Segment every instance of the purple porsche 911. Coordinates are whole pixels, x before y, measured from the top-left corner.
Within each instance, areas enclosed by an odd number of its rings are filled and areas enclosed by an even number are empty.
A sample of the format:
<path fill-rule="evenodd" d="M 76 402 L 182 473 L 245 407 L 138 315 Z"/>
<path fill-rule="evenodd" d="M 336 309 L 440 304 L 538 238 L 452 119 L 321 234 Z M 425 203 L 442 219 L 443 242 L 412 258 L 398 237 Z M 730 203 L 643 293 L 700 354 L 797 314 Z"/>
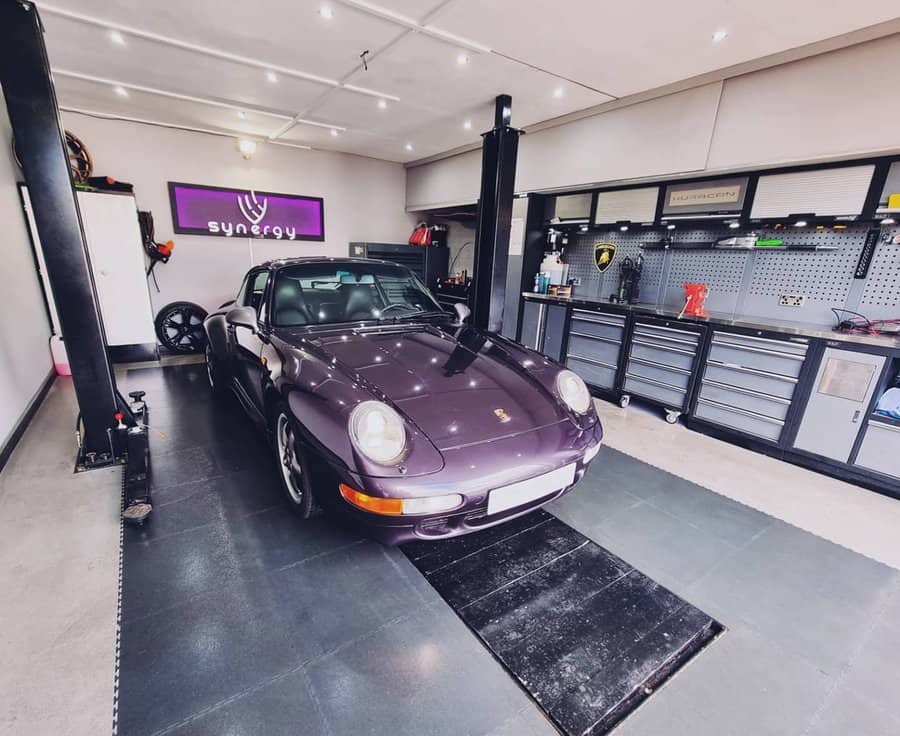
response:
<path fill-rule="evenodd" d="M 474 531 L 517 517 L 573 489 L 600 448 L 602 430 L 590 394 L 582 379 L 556 362 L 503 337 L 464 325 L 468 310 L 461 306 L 455 315 L 443 311 L 424 285 L 405 267 L 382 261 L 342 258 L 300 258 L 268 262 L 249 271 L 235 300 L 206 318 L 206 359 L 211 386 L 217 391 L 232 391 L 252 418 L 269 433 L 286 495 L 299 514 L 307 517 L 316 506 L 349 519 L 383 542 L 395 544 L 414 539 L 438 539 Z"/>

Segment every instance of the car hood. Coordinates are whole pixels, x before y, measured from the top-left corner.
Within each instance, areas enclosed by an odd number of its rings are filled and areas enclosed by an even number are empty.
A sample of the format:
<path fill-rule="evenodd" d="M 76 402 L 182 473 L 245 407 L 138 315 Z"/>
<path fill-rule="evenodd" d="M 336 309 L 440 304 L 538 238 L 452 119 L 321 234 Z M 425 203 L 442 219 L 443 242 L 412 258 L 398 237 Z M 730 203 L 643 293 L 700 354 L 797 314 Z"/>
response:
<path fill-rule="evenodd" d="M 569 419 L 569 415 L 556 398 L 528 371 L 532 361 L 520 361 L 496 339 L 473 328 L 440 328 L 433 325 L 405 325 L 394 328 L 363 329 L 314 337 L 307 332 L 305 342 L 321 351 L 324 358 L 364 383 L 376 397 L 380 394 L 392 402 L 442 451 L 512 436 Z"/>

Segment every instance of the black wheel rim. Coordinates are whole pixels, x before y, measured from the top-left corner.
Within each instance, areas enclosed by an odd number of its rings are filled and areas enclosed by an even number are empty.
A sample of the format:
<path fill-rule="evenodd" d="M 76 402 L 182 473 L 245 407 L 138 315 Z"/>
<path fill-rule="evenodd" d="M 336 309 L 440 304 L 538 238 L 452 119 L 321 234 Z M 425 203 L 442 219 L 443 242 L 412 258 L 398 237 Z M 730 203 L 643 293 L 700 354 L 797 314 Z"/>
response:
<path fill-rule="evenodd" d="M 303 502 L 303 470 L 297 455 L 293 428 L 286 415 L 282 413 L 278 417 L 276 429 L 277 449 L 280 469 L 285 486 L 292 500 L 298 505 Z"/>
<path fill-rule="evenodd" d="M 160 338 L 166 348 L 174 352 L 189 353 L 203 352 L 206 340 L 203 325 L 204 314 L 195 309 L 187 306 L 183 306 L 174 309 L 165 314 L 161 321 L 161 331 Z"/>

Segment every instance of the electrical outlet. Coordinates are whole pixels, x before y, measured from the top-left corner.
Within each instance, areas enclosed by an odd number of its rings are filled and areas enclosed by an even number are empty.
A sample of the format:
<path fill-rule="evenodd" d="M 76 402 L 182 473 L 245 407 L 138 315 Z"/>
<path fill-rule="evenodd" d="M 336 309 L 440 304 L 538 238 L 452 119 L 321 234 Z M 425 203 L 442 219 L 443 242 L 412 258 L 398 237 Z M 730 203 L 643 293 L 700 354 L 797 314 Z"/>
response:
<path fill-rule="evenodd" d="M 805 300 L 805 296 L 797 294 L 781 294 L 779 301 L 779 305 L 789 307 L 801 307 Z"/>
<path fill-rule="evenodd" d="M 581 284 L 581 278 L 579 277 L 574 277 L 571 279 L 573 287 L 574 286 L 580 286 Z"/>

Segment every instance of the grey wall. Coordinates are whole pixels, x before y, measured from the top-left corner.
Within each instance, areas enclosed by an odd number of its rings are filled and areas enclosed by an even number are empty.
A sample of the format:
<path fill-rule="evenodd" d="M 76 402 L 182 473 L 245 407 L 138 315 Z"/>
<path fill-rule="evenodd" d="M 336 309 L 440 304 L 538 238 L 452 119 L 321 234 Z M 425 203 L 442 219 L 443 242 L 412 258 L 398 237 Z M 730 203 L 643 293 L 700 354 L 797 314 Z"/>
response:
<path fill-rule="evenodd" d="M 878 245 L 867 279 L 855 280 L 853 274 L 870 225 L 854 225 L 843 231 L 818 231 L 814 228 L 756 231 L 761 238 L 779 237 L 787 242 L 833 246 L 837 250 L 808 252 L 712 251 L 676 251 L 642 250 L 641 243 L 658 241 L 665 231 L 654 229 L 587 233 L 573 237 L 566 255 L 570 266 L 569 278 L 578 277 L 582 283 L 575 290 L 576 295 L 607 299 L 617 288 L 621 262 L 626 256 L 634 258 L 643 253 L 645 260 L 641 283 L 640 302 L 680 308 L 684 300 L 683 282 L 705 282 L 711 291 L 705 306 L 711 311 L 820 325 L 831 325 L 835 321 L 830 307 L 842 307 L 863 313 L 870 319 L 900 318 L 900 245 L 882 242 Z M 600 274 L 593 263 L 593 249 L 596 242 L 614 242 L 618 247 L 616 260 L 606 273 Z M 723 238 L 724 230 L 676 230 L 673 235 L 677 243 L 707 243 Z M 783 307 L 778 302 L 782 294 L 802 295 L 806 298 L 802 307 Z M 900 228 L 883 230 L 890 236 L 900 233 Z"/>
<path fill-rule="evenodd" d="M 827 159 L 839 159 L 900 150 L 896 121 L 900 112 L 900 96 L 888 93 L 900 53 L 900 34 L 626 106 L 617 102 L 591 116 L 529 133 L 520 140 L 516 192 L 585 187 L 611 182 L 753 168 Z M 407 208 L 422 210 L 448 203 L 472 203 L 478 197 L 480 156 L 477 150 L 408 169 Z"/>
<path fill-rule="evenodd" d="M 4 101 L 0 98 L 0 201 L 0 219 L 5 225 L 3 236 L 0 240 L 0 256 L 2 260 L 4 308 L 0 314 L 0 448 L 5 447 L 11 432 L 28 408 L 52 367 L 48 343 L 50 331 L 16 183 L 22 176 L 12 157 L 10 144 L 11 131 Z"/>

